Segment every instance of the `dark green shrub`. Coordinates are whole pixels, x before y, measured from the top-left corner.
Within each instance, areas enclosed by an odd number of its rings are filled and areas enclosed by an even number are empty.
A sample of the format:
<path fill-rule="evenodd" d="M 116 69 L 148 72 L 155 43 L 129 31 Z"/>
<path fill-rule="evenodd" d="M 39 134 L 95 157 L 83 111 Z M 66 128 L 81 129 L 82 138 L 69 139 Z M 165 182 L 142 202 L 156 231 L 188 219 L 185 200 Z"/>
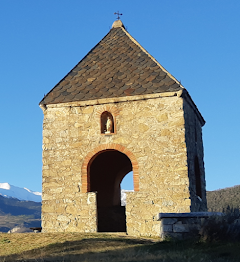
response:
<path fill-rule="evenodd" d="M 239 241 L 240 239 L 240 221 L 237 217 L 232 214 L 227 214 L 229 215 L 211 217 L 205 220 L 201 228 L 200 233 L 201 239 L 205 241 Z"/>

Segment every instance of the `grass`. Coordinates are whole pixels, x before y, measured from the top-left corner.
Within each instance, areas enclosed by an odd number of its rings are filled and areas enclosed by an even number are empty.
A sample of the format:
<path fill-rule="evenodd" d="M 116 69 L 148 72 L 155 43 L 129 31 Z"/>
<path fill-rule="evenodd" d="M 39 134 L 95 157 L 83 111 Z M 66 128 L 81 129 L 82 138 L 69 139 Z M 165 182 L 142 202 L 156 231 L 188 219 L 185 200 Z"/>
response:
<path fill-rule="evenodd" d="M 240 261 L 240 242 L 217 242 L 209 243 L 198 241 L 159 241 L 159 239 L 141 238 L 135 238 L 122 234 L 102 234 L 98 233 L 94 234 L 70 233 L 40 233 L 36 234 L 32 233 L 12 234 L 0 233 L 0 262 L 17 261 L 51 262 L 54 261 L 64 262 L 71 261 L 87 262 L 94 261 L 114 261 L 118 262 L 122 261 L 129 262 L 137 261 L 141 262 L 160 261 L 171 262 L 175 261 L 194 262 L 202 261 L 221 262 L 230 262 Z"/>

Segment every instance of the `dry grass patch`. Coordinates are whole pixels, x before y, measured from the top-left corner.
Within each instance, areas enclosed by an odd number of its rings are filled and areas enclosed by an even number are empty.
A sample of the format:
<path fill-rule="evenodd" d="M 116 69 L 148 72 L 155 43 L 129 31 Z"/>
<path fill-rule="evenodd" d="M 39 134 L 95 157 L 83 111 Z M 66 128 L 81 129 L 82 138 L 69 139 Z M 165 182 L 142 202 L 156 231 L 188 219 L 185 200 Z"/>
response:
<path fill-rule="evenodd" d="M 132 262 L 136 261 L 141 262 L 158 262 L 162 261 L 167 262 L 201 262 L 205 261 L 218 262 L 235 262 L 240 261 L 240 242 L 228 242 L 209 243 L 198 241 L 159 241 L 159 239 L 135 238 L 122 234 L 108 234 L 98 233 L 92 234 L 70 233 L 38 233 L 40 234 L 29 233 L 25 234 L 0 234 L 0 262 L 18 261 L 33 262 L 87 262 L 96 261 L 113 262 Z"/>
<path fill-rule="evenodd" d="M 118 235 L 101 234 L 97 234 L 63 233 L 36 233 L 38 234 L 30 233 L 18 233 L 10 234 L 2 233 L 0 236 L 0 256 L 6 256 L 20 253 L 43 247 L 47 249 L 50 248 L 51 250 L 54 244 L 57 247 L 63 243 L 67 245 L 68 242 L 83 241 L 83 242 L 90 238 L 92 242 L 95 238 L 99 239 L 103 236 L 103 239 L 114 239 L 118 237 Z M 101 242 L 100 245 L 101 247 Z"/>
<path fill-rule="evenodd" d="M 24 261 L 28 259 L 41 259 L 44 257 L 58 257 L 59 255 L 62 257 L 72 255 L 78 255 L 88 253 L 99 253 L 131 247 L 153 242 L 153 240 L 145 239 L 128 238 L 125 234 L 91 234 L 69 233 L 39 233 L 41 234 L 28 233 L 10 234 L 2 233 L 0 236 L 0 261 L 13 261 L 17 259 L 21 259 Z"/>

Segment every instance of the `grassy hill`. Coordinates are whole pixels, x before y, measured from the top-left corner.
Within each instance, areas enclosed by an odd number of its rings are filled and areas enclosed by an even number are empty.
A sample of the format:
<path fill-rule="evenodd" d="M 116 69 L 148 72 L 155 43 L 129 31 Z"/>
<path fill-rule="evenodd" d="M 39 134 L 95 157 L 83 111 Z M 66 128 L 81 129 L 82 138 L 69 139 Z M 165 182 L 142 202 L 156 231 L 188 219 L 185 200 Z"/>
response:
<path fill-rule="evenodd" d="M 178 261 L 198 262 L 202 261 L 223 262 L 223 261 L 234 262 L 240 261 L 239 242 L 228 242 L 208 243 L 196 241 L 160 241 L 160 239 L 140 238 L 136 238 L 121 234 L 106 234 L 98 233 L 92 234 L 66 233 L 12 234 L 1 233 L 0 236 L 0 262 L 20 261 L 49 262 L 53 261 L 66 262 L 88 262 L 92 261 L 117 262 L 132 262 L 136 261 L 141 262 L 158 262 L 162 261 L 169 262 Z"/>
<path fill-rule="evenodd" d="M 29 228 L 30 227 L 39 227 L 41 223 L 40 219 L 41 217 L 41 203 L 37 202 L 29 201 L 21 201 L 17 199 L 13 198 L 7 198 L 0 195 L 0 232 L 6 232 L 16 226 L 20 226 Z"/>

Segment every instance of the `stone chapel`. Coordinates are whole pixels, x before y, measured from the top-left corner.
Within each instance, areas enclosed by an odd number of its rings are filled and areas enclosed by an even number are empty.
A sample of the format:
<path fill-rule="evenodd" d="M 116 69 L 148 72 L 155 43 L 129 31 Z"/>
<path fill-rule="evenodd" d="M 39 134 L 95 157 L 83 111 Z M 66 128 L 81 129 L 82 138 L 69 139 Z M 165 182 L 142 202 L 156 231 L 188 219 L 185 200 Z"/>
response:
<path fill-rule="evenodd" d="M 39 102 L 44 114 L 43 127 L 42 215 L 42 228 L 44 232 L 126 232 L 130 235 L 141 236 L 159 236 L 159 222 L 157 218 L 158 213 L 163 212 L 181 213 L 186 212 L 207 211 L 205 176 L 203 157 L 202 127 L 205 121 L 186 89 L 147 52 L 127 31 L 121 21 L 117 20 L 113 23 L 111 31 Z M 120 196 L 121 192 L 120 184 L 125 175 L 133 170 L 134 192 L 127 192 L 126 206 L 121 206 Z"/>

